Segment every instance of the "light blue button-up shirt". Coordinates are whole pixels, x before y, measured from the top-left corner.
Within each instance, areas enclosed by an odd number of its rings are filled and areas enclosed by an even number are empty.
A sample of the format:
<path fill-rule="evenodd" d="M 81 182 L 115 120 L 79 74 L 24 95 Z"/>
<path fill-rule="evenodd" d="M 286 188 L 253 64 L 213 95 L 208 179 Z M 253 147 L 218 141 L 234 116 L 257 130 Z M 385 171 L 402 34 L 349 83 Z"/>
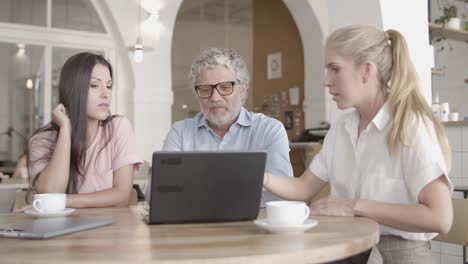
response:
<path fill-rule="evenodd" d="M 163 151 L 243 151 L 247 150 L 254 151 L 267 151 L 266 171 L 274 175 L 285 176 L 292 176 L 293 172 L 289 157 L 289 144 L 287 134 L 282 123 L 275 119 L 271 118 L 259 113 L 253 113 L 248 111 L 242 107 L 239 117 L 235 123 L 230 128 L 223 138 L 219 136 L 210 128 L 206 119 L 203 113 L 198 113 L 195 118 L 187 119 L 174 123 L 164 142 Z M 265 202 L 280 199 L 265 189 L 263 189 L 261 206 L 264 206 Z"/>

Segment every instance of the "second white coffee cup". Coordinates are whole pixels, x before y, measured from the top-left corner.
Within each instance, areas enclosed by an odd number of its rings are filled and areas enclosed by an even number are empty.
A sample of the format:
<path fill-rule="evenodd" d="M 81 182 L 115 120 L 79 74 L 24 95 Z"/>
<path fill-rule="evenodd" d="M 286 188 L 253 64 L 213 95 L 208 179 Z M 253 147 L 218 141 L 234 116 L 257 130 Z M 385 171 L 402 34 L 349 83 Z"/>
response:
<path fill-rule="evenodd" d="M 33 202 L 32 204 L 34 209 L 39 212 L 43 213 L 64 211 L 66 207 L 66 194 L 60 193 L 47 193 L 43 194 L 35 194 L 33 197 Z"/>
<path fill-rule="evenodd" d="M 459 113 L 457 112 L 452 112 L 450 113 L 449 114 L 449 121 L 458 121 L 459 117 Z"/>
<path fill-rule="evenodd" d="M 304 202 L 290 201 L 274 201 L 266 203 L 267 220 L 268 224 L 275 225 L 299 225 L 303 224 L 305 220 L 309 218 L 310 213 L 310 209 Z"/>

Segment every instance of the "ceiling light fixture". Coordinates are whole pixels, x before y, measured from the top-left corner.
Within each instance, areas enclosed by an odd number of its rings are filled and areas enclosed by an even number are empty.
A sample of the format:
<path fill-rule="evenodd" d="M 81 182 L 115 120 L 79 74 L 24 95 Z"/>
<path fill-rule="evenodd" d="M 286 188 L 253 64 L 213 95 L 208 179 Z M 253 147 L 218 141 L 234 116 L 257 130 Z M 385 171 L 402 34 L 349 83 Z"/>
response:
<path fill-rule="evenodd" d="M 27 79 L 26 86 L 27 89 L 32 89 L 34 84 L 33 85 L 33 81 L 31 79 Z"/>
<path fill-rule="evenodd" d="M 134 60 L 136 63 L 140 63 L 143 61 L 144 57 L 143 50 L 143 46 L 141 36 L 141 24 L 140 26 L 141 18 L 141 0 L 139 0 L 138 5 L 138 33 L 135 46 L 134 49 Z"/>

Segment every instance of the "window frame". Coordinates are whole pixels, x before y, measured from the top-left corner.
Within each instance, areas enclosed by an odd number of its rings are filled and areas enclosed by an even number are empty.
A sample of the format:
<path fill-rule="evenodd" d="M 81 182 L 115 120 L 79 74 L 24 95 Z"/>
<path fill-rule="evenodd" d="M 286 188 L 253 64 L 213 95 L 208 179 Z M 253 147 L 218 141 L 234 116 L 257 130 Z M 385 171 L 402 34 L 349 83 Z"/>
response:
<path fill-rule="evenodd" d="M 51 104 L 52 98 L 52 48 L 66 48 L 92 50 L 102 51 L 107 59 L 113 64 L 114 72 L 118 71 L 116 63 L 116 44 L 110 30 L 109 22 L 107 21 L 102 3 L 97 0 L 89 0 L 94 8 L 105 29 L 106 33 L 89 32 L 70 29 L 56 28 L 52 27 L 52 0 L 47 0 L 47 21 L 46 26 L 38 26 L 12 23 L 0 22 L 0 42 L 16 44 L 17 43 L 23 43 L 27 45 L 36 45 L 44 47 L 44 88 L 42 102 L 43 109 L 41 118 L 43 121 L 41 127 L 50 121 L 52 108 Z M 113 94 L 114 102 L 117 101 L 118 87 L 115 85 L 113 88 Z M 115 112 L 117 104 L 113 103 L 110 111 Z M 118 83 L 117 76 L 114 74 L 114 85 Z M 92 44 L 89 40 L 92 39 Z"/>

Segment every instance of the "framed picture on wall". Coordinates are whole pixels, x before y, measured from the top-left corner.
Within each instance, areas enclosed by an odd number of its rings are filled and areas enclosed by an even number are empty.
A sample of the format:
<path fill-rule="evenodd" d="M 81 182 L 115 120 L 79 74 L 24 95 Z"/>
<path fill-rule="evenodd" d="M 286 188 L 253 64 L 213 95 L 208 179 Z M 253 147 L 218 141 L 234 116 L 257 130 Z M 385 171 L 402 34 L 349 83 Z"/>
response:
<path fill-rule="evenodd" d="M 267 79 L 269 80 L 276 79 L 280 79 L 282 76 L 282 65 L 281 52 L 278 52 L 274 53 L 268 54 L 267 59 Z"/>

